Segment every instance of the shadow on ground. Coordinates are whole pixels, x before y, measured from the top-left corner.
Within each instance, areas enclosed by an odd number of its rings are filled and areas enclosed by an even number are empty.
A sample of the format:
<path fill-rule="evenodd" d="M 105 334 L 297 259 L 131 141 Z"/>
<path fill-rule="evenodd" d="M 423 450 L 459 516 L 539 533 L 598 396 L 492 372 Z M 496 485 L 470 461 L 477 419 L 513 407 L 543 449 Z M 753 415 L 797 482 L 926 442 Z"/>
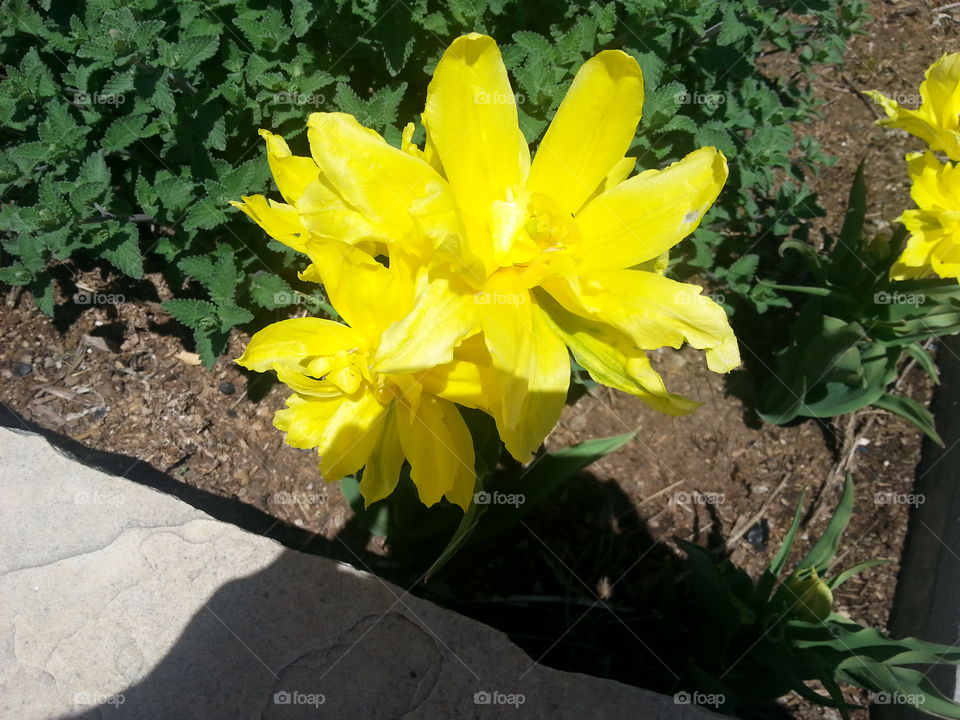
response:
<path fill-rule="evenodd" d="M 669 694 L 676 691 L 678 678 L 686 672 L 684 642 L 659 612 L 663 575 L 680 570 L 678 558 L 662 537 L 654 538 L 633 505 L 616 484 L 582 472 L 514 529 L 490 540 L 465 547 L 435 578 L 423 583 L 423 573 L 433 558 L 415 551 L 399 551 L 386 555 L 370 552 L 371 534 L 354 518 L 334 537 L 329 539 L 285 523 L 252 506 L 184 484 L 136 458 L 97 451 L 29 422 L 0 404 L 0 425 L 41 434 L 55 447 L 83 463 L 175 497 L 217 519 L 274 540 L 290 549 L 345 562 L 392 582 L 404 591 L 502 630 L 535 661 L 548 667 L 603 677 Z M 306 599 L 321 596 L 305 577 L 290 588 L 290 569 L 284 565 L 300 556 L 289 552 L 266 571 L 225 585 L 210 602 L 215 614 L 225 613 L 238 634 L 296 633 L 298 614 L 316 611 Z M 183 697 L 203 697 L 203 672 L 183 671 L 213 662 L 230 664 L 243 649 L 233 637 L 228 643 L 214 617 L 196 616 L 166 659 L 143 681 L 124 694 L 129 709 L 143 703 L 179 708 Z M 337 683 L 349 684 L 357 669 L 352 661 L 337 671 Z M 788 717 L 777 707 L 745 712 L 744 717 Z M 101 717 L 123 708 L 103 706 L 83 718 Z M 271 715 L 266 708 L 264 717 L 298 717 L 284 714 Z M 396 638 L 382 638 L 386 644 L 398 644 Z M 172 711 L 167 717 L 187 717 Z"/>

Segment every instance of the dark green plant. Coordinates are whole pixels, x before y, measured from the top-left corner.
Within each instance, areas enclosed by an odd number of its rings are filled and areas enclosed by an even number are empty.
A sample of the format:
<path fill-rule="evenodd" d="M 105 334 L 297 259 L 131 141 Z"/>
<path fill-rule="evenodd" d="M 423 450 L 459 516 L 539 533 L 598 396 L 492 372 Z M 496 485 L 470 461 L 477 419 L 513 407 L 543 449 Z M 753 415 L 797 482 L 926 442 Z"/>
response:
<path fill-rule="evenodd" d="M 476 454 L 475 466 L 477 479 L 474 501 L 466 512 L 445 501 L 429 508 L 423 505 L 409 476 L 409 465 L 404 465 L 397 490 L 387 498 L 365 507 L 357 478 L 349 477 L 341 480 L 341 488 L 356 514 L 358 521 L 372 534 L 384 538 L 396 554 L 422 554 L 430 564 L 425 576 L 433 576 L 467 545 L 492 538 L 514 527 L 561 486 L 594 462 L 621 447 L 633 437 L 631 433 L 605 438 L 596 438 L 571 446 L 539 454 L 526 468 L 514 466 L 497 470 L 504 448 L 492 419 L 478 411 L 462 410 L 473 437 Z"/>
<path fill-rule="evenodd" d="M 747 706 L 770 703 L 792 691 L 818 705 L 835 708 L 848 718 L 850 709 L 841 692 L 842 684 L 867 689 L 873 701 L 909 703 L 928 714 L 951 718 L 960 718 L 960 706 L 943 696 L 915 666 L 941 663 L 960 664 L 960 650 L 911 638 L 892 640 L 876 629 L 867 628 L 833 611 L 833 591 L 856 574 L 883 561 L 874 559 L 836 573 L 835 555 L 853 511 L 854 484 L 848 475 L 839 505 L 821 537 L 789 574 L 784 572 L 800 524 L 803 507 L 802 495 L 790 529 L 768 568 L 756 581 L 727 558 L 690 543 L 680 543 L 688 555 L 684 574 L 672 580 L 663 606 L 667 622 L 674 622 L 684 637 L 689 636 L 692 653 L 675 687 L 689 698 L 704 697 L 715 701 L 717 708 L 730 713 Z M 826 696 L 809 685 L 816 681 L 823 685 Z"/>
<path fill-rule="evenodd" d="M 710 281 L 759 308 L 787 302 L 786 296 L 753 282 L 755 272 L 779 261 L 768 249 L 801 231 L 803 219 L 819 212 L 804 178 L 826 161 L 815 142 L 798 140 L 789 124 L 810 118 L 816 106 L 807 80 L 816 65 L 840 61 L 846 40 L 863 19 L 865 2 L 725 0 L 623 0 L 574 4 L 552 0 L 533 4 L 519 0 L 418 0 L 397 4 L 381 0 L 287 0 L 269 5 L 256 0 L 88 0 L 58 5 L 49 0 L 9 0 L 0 10 L 0 125 L 0 282 L 28 287 L 42 311 L 53 314 L 57 296 L 50 269 L 78 257 L 104 262 L 133 279 L 152 269 L 165 274 L 178 299 L 167 308 L 194 331 L 199 351 L 208 365 L 223 351 L 228 331 L 259 313 L 290 307 L 306 296 L 314 308 L 324 303 L 297 280 L 294 253 L 270 240 L 226 204 L 244 193 L 268 190 L 269 176 L 256 129 L 261 126 L 285 134 L 305 154 L 303 127 L 309 111 L 343 109 L 397 143 L 400 127 L 420 113 L 431 68 L 453 36 L 475 30 L 492 34 L 500 43 L 518 93 L 523 129 L 532 142 L 542 132 L 581 62 L 604 47 L 621 47 L 638 58 L 646 74 L 645 116 L 634 147 L 641 168 L 661 165 L 705 144 L 717 145 L 730 157 L 733 172 L 717 207 L 677 259 L 680 274 L 710 272 Z M 779 52 L 791 57 L 789 77 L 763 73 L 761 59 Z"/>
<path fill-rule="evenodd" d="M 937 381 L 935 363 L 921 343 L 927 339 L 960 332 L 960 287 L 955 280 L 934 279 L 889 281 L 889 270 L 902 250 L 907 231 L 900 225 L 891 237 L 868 238 L 864 231 L 866 196 L 862 165 L 852 185 L 848 209 L 841 232 L 822 253 L 809 245 L 786 241 L 781 250 L 799 252 L 806 260 L 815 284 L 808 286 L 771 285 L 775 290 L 807 294 L 791 327 L 789 344 L 778 353 L 774 376 L 765 383 L 758 405 L 761 419 L 776 424 L 788 423 L 797 417 L 832 417 L 872 405 L 905 417 L 941 445 L 930 411 L 914 400 L 888 392 L 902 360 L 913 357 Z"/>

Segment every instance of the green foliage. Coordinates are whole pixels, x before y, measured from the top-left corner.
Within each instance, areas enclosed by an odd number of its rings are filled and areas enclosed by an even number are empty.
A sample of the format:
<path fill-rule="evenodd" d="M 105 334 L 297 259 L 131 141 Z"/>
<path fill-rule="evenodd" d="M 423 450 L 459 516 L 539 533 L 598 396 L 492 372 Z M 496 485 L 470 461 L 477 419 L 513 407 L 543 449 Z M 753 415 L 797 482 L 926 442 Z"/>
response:
<path fill-rule="evenodd" d="M 3 151 L 0 162 L 0 282 L 26 286 L 47 314 L 56 308 L 50 268 L 77 256 L 104 261 L 121 274 L 139 279 L 147 270 L 163 272 L 178 297 L 170 312 L 195 330 L 198 348 L 208 363 L 224 349 L 228 330 L 256 313 L 281 308 L 303 299 L 295 254 L 264 238 L 260 230 L 227 204 L 243 195 L 271 190 L 257 129 L 263 126 L 291 138 L 296 152 L 305 153 L 304 122 L 312 110 L 344 110 L 398 142 L 400 127 L 420 113 L 430 72 L 451 38 L 473 30 L 492 34 L 500 43 L 518 93 L 523 130 L 532 142 L 540 135 L 581 63 L 604 47 L 622 47 L 641 61 L 648 84 L 645 115 L 634 149 L 641 167 L 664 165 L 702 144 L 715 144 L 730 156 L 733 172 L 719 204 L 680 256 L 680 272 L 700 272 L 761 308 L 786 301 L 752 277 L 767 267 L 773 240 L 800 233 L 802 219 L 817 212 L 803 178 L 825 160 L 815 144 L 799 145 L 788 124 L 810 118 L 814 101 L 805 80 L 816 64 L 839 61 L 846 39 L 863 17 L 863 3 L 811 0 L 799 6 L 753 0 L 627 0 L 573 4 L 553 0 L 533 6 L 520 0 L 414 0 L 408 3 L 287 0 L 267 6 L 254 0 L 89 0 L 57 6 L 50 0 L 9 0 L 0 32 L 0 118 Z M 790 79 L 760 72 L 759 61 L 771 46 L 798 55 Z M 236 282 L 232 296 L 224 291 L 226 282 Z M 323 307 L 319 295 L 308 306 Z"/>
<path fill-rule="evenodd" d="M 520 523 L 526 515 L 546 500 L 548 496 L 592 463 L 616 450 L 632 438 L 632 434 L 595 439 L 538 455 L 531 464 L 518 472 L 498 472 L 498 462 L 504 450 L 492 418 L 477 411 L 461 410 L 473 437 L 476 454 L 475 466 L 477 477 L 473 502 L 465 512 L 445 501 L 431 508 L 424 507 L 409 476 L 409 467 L 405 463 L 397 490 L 387 498 L 365 507 L 357 479 L 350 477 L 341 480 L 341 487 L 357 518 L 372 534 L 385 537 L 394 552 L 414 549 L 419 543 L 432 562 L 427 573 L 428 577 L 438 572 L 466 545 L 495 537 Z M 445 541 L 445 545 L 437 556 L 437 543 Z"/>
<path fill-rule="evenodd" d="M 777 424 L 789 423 L 797 417 L 831 417 L 873 405 L 903 416 L 942 446 L 930 412 L 916 401 L 888 393 L 888 386 L 896 379 L 901 361 L 913 357 L 937 380 L 934 362 L 920 343 L 926 339 L 960 332 L 960 289 L 955 280 L 931 279 L 904 281 L 889 281 L 889 271 L 902 249 L 906 233 L 901 226 L 892 238 L 867 238 L 863 232 L 866 207 L 865 184 L 861 165 L 851 189 L 849 205 L 840 234 L 825 252 L 817 252 L 811 246 L 787 241 L 782 251 L 792 250 L 804 256 L 816 285 L 807 286 L 770 285 L 779 290 L 807 295 L 791 326 L 789 344 L 778 352 L 775 375 L 766 382 L 758 412 L 765 421 Z"/>
<path fill-rule="evenodd" d="M 710 640 L 693 643 L 694 653 L 676 687 L 694 699 L 705 697 L 718 702 L 713 708 L 727 711 L 772 702 L 792 691 L 818 705 L 835 708 L 847 719 L 850 709 L 839 688 L 843 683 L 865 689 L 879 702 L 909 703 L 922 712 L 949 718 L 960 718 L 960 706 L 943 696 L 913 665 L 960 664 L 960 650 L 911 638 L 895 640 L 832 611 L 832 592 L 854 575 L 883 561 L 866 562 L 832 575 L 834 559 L 853 510 L 854 486 L 848 475 L 838 507 L 820 539 L 786 576 L 783 571 L 799 527 L 804 504 L 801 497 L 794 520 L 781 548 L 756 582 L 745 570 L 697 545 L 681 543 L 688 556 L 683 575 L 673 578 L 664 608 L 682 629 L 681 634 Z M 828 694 L 819 693 L 809 685 L 818 681 Z"/>

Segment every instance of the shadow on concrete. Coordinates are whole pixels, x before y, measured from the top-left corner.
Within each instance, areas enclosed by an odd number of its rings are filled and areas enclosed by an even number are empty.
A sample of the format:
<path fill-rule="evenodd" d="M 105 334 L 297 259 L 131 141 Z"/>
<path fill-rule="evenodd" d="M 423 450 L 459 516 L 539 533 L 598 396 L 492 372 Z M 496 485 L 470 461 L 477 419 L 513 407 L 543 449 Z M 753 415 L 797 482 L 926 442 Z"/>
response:
<path fill-rule="evenodd" d="M 353 518 L 336 537 L 329 539 L 285 523 L 250 505 L 186 485 L 136 458 L 98 451 L 30 422 L 0 405 L 0 425 L 37 433 L 62 452 L 87 465 L 169 494 L 217 519 L 274 540 L 291 549 L 272 568 L 222 587 L 209 602 L 210 611 L 195 616 L 167 658 L 150 675 L 126 693 L 124 705 L 103 705 L 80 717 L 227 718 L 219 704 L 224 694 L 235 694 L 263 705 L 263 717 L 314 717 L 316 708 L 270 708 L 263 691 L 284 692 L 285 685 L 258 685 L 256 697 L 249 698 L 243 673 L 233 667 L 259 654 L 256 638 L 293 637 L 310 627 L 309 618 L 322 610 L 320 581 L 295 571 L 306 553 L 346 562 L 383 578 L 412 594 L 502 630 L 536 662 L 554 668 L 616 680 L 671 695 L 686 672 L 686 647 L 662 614 L 662 581 L 667 574 L 682 572 L 680 560 L 661 538 L 654 538 L 634 505 L 615 482 L 580 473 L 518 526 L 490 540 L 465 547 L 438 576 L 425 583 L 422 576 L 433 557 L 399 553 L 389 558 L 366 550 L 371 534 Z M 350 634 L 317 642 L 316 657 L 261 663 L 253 669 L 281 681 L 290 662 L 305 693 L 309 695 L 310 678 L 325 661 L 327 649 L 352 641 Z M 364 646 L 378 653 L 380 645 L 414 647 L 417 641 L 401 634 L 402 643 L 377 632 Z M 364 668 L 352 661 L 344 666 L 351 673 L 332 675 L 340 687 L 358 683 Z M 761 718 L 789 717 L 777 706 L 745 709 L 742 717 Z M 381 717 L 373 711 L 346 704 L 338 707 L 346 714 L 326 717 Z M 211 687 L 204 677 L 236 677 L 240 686 Z M 392 711 L 383 717 L 401 717 L 400 705 L 385 704 Z M 417 693 L 404 690 L 397 695 L 413 702 Z M 418 665 L 410 669 L 422 681 L 424 670 Z M 193 698 L 188 709 L 183 698 Z"/>

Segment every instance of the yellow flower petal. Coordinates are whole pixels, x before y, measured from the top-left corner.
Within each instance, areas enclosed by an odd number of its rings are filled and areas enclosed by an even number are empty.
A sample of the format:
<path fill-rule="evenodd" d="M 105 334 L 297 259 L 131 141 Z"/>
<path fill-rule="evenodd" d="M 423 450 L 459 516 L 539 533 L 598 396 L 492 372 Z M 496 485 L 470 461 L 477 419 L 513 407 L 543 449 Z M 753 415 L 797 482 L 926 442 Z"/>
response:
<path fill-rule="evenodd" d="M 482 410 L 493 416 L 499 413 L 499 393 L 494 372 L 491 368 L 491 361 L 482 334 L 476 334 L 465 340 L 454 352 L 454 359 L 450 362 L 430 369 L 418 375 L 425 392 L 469 408 Z"/>
<path fill-rule="evenodd" d="M 379 443 L 372 450 L 363 470 L 359 488 L 366 507 L 390 495 L 397 486 L 405 457 L 400 441 L 396 416 L 397 412 L 395 404 L 386 411 Z"/>
<path fill-rule="evenodd" d="M 628 268 L 657 257 L 674 246 L 696 229 L 705 213 L 716 199 L 727 177 L 727 167 L 725 157 L 716 148 L 706 147 L 697 150 L 661 171 L 647 171 L 621 183 L 589 202 L 574 220 L 583 238 L 574 251 L 581 260 L 581 271 Z"/>
<path fill-rule="evenodd" d="M 262 128 L 259 133 L 267 143 L 268 163 L 278 188 L 286 201 L 291 204 L 296 204 L 306 186 L 317 180 L 320 171 L 313 159 L 309 157 L 293 156 L 284 138 Z"/>
<path fill-rule="evenodd" d="M 350 244 L 356 244 L 367 241 L 387 242 L 393 239 L 390 228 L 370 221 L 367 217 L 346 205 L 342 198 L 321 178 L 306 186 L 297 204 L 301 225 L 318 238 L 338 241 Z"/>
<path fill-rule="evenodd" d="M 397 322 L 386 328 L 382 334 L 372 362 L 375 371 L 385 373 L 411 373 L 431 368 L 451 361 L 455 347 L 468 335 L 475 332 L 479 325 L 479 309 L 470 287 L 453 273 L 437 269 L 432 272 L 423 271 L 419 272 L 413 307 Z"/>
<path fill-rule="evenodd" d="M 550 196 L 566 212 L 575 213 L 622 158 L 630 146 L 641 116 L 644 94 L 641 68 L 632 57 L 619 50 L 606 50 L 587 61 L 580 69 L 541 142 L 534 157 L 527 186 L 531 192 L 541 192 Z"/>
<path fill-rule="evenodd" d="M 926 142 L 931 150 L 945 152 L 952 160 L 960 160 L 960 52 L 943 56 L 927 69 L 919 90 L 921 100 L 919 109 L 913 110 L 903 107 L 897 102 L 876 91 L 868 91 L 865 93 L 883 108 L 888 117 L 877 121 L 880 125 L 902 129 Z"/>
<path fill-rule="evenodd" d="M 364 341 L 361 335 L 349 327 L 333 321 L 314 317 L 287 319 L 271 324 L 254 334 L 241 357 L 235 361 L 243 367 L 256 372 L 263 372 L 283 366 L 298 365 L 310 356 L 332 355 L 341 350 L 364 349 Z"/>
<path fill-rule="evenodd" d="M 938 212 L 960 211 L 960 164 L 941 163 L 932 152 L 907 154 L 906 158 L 908 173 L 911 180 L 911 197 L 921 209 Z"/>
<path fill-rule="evenodd" d="M 564 405 L 569 384 L 570 368 L 568 352 L 563 342 L 553 331 L 543 313 L 528 291 L 504 289 L 490 292 L 490 303 L 482 307 L 481 324 L 486 345 L 491 357 L 499 392 L 497 423 L 500 434 L 509 452 L 520 462 L 527 462 L 556 424 Z"/>
<path fill-rule="evenodd" d="M 371 393 L 358 393 L 353 396 L 321 398 L 292 395 L 286 402 L 287 407 L 275 414 L 274 425 L 286 434 L 286 442 L 293 447 L 305 449 L 316 448 L 320 456 L 320 468 L 325 480 L 336 481 L 347 475 L 357 472 L 367 461 L 374 447 L 378 446 L 382 432 L 385 409 Z"/>
<path fill-rule="evenodd" d="M 428 138 L 422 150 L 414 143 L 412 139 L 415 132 L 415 126 L 412 122 L 407 124 L 402 132 L 401 143 L 401 149 L 409 154 L 422 159 L 428 163 L 441 176 L 445 178 L 445 174 L 442 167 L 440 160 L 435 148 Z"/>
<path fill-rule="evenodd" d="M 242 197 L 242 202 L 230 201 L 231 205 L 241 210 L 259 225 L 269 236 L 299 252 L 305 252 L 306 240 L 306 230 L 300 222 L 300 218 L 296 208 L 290 205 L 277 203 L 261 195 Z"/>
<path fill-rule="evenodd" d="M 685 342 L 698 349 L 705 349 L 708 367 L 715 372 L 727 372 L 741 364 L 738 345 L 723 308 L 708 297 L 700 295 L 701 287 L 674 281 L 654 273 L 635 270 L 610 270 L 581 275 L 577 288 L 568 282 L 553 280 L 546 288 L 554 298 L 569 311 L 598 322 L 608 323 L 628 335 L 637 347 L 646 350 L 667 346 L 678 348 Z"/>
<path fill-rule="evenodd" d="M 529 150 L 519 130 L 516 103 L 498 47 L 492 38 L 473 33 L 455 39 L 440 59 L 428 88 L 425 110 L 422 117 L 429 141 L 437 151 L 445 173 L 464 213 L 472 216 L 474 222 L 483 225 L 493 201 L 505 199 L 508 188 L 522 185 L 526 178 L 523 167 L 529 163 Z"/>
<path fill-rule="evenodd" d="M 453 404 L 430 396 L 423 396 L 415 414 L 410 412 L 403 403 L 398 403 L 397 423 L 401 445 L 411 468 L 411 478 L 417 488 L 420 499 L 426 506 L 432 506 L 448 493 L 453 493 L 462 499 L 456 492 L 459 477 L 463 475 L 474 477 L 474 450 L 471 436 L 465 423 Z"/>
<path fill-rule="evenodd" d="M 912 181 L 911 196 L 920 208 L 903 212 L 899 220 L 910 233 L 905 249 L 891 269 L 891 278 L 897 280 L 918 278 L 933 274 L 946 278 L 960 278 L 960 163 L 942 163 L 930 152 L 907 155 L 908 172 Z"/>
<path fill-rule="evenodd" d="M 388 144 L 378 133 L 361 125 L 353 116 L 342 113 L 312 113 L 308 120 L 308 135 L 313 156 L 327 180 L 348 205 L 361 213 L 372 223 L 389 228 L 395 240 L 399 241 L 414 227 L 408 210 L 415 200 L 432 192 L 441 192 L 446 183 L 428 163 Z"/>
<path fill-rule="evenodd" d="M 569 347 L 577 361 L 596 382 L 639 397 L 655 410 L 672 415 L 682 415 L 694 411 L 701 404 L 678 395 L 668 392 L 661 377 L 652 367 L 645 353 L 637 348 L 625 335 L 608 325 L 585 319 L 565 310 L 546 293 L 537 293 L 538 301 L 545 310 L 555 330 Z"/>
<path fill-rule="evenodd" d="M 390 269 L 360 249 L 338 242 L 314 242 L 307 248 L 312 264 L 309 269 L 310 279 L 320 280 L 333 307 L 349 325 L 375 345 L 384 329 L 404 316 L 411 306 L 413 298 L 412 281 L 404 277 L 399 270 L 403 266 L 398 258 Z"/>

